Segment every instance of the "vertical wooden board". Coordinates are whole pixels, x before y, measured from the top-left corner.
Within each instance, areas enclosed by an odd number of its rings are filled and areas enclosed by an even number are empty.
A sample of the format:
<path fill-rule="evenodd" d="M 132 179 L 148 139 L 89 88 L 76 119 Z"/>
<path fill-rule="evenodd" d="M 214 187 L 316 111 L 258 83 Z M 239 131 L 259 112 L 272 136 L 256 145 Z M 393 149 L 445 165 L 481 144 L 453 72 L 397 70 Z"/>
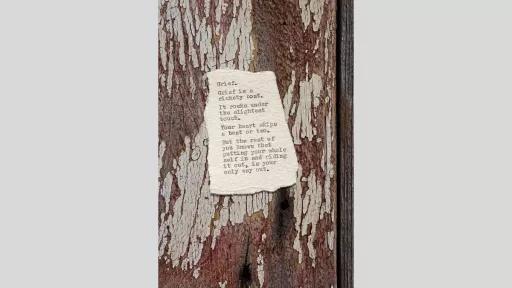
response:
<path fill-rule="evenodd" d="M 159 35 L 159 249 L 159 287 L 336 287 L 336 124 L 336 2 L 327 0 L 162 0 L 160 4 Z M 300 165 L 296 185 L 273 193 L 262 192 L 247 196 L 210 196 L 206 156 L 208 152 L 208 140 L 203 117 L 207 96 L 204 84 L 204 73 L 218 68 L 227 68 L 254 71 L 274 71 Z"/>
<path fill-rule="evenodd" d="M 337 44 L 337 94 L 337 121 L 336 125 L 338 128 L 337 178 L 338 191 L 337 206 L 338 242 L 337 253 L 338 287 L 353 288 L 353 172 L 353 70 L 354 66 L 353 59 L 353 0 L 339 0 L 337 10 Z"/>

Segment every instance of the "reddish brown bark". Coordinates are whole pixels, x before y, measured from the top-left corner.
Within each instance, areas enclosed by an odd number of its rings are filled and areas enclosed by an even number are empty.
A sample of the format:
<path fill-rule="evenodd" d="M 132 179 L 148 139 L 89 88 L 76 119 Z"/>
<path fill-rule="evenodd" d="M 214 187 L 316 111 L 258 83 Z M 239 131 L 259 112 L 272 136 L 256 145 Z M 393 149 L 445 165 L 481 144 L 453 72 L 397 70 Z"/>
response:
<path fill-rule="evenodd" d="M 159 149 L 160 153 L 159 234 L 159 287 L 336 287 L 336 170 L 336 129 L 335 125 L 336 89 L 335 75 L 336 9 L 334 1 L 306 0 L 275 1 L 265 0 L 223 0 L 177 1 L 165 0 L 160 3 L 159 96 Z M 209 194 L 206 158 L 208 143 L 203 121 L 203 113 L 207 97 L 204 87 L 204 74 L 219 67 L 255 71 L 274 70 L 298 157 L 300 166 L 296 185 L 273 193 L 263 192 L 248 196 L 214 196 Z"/>

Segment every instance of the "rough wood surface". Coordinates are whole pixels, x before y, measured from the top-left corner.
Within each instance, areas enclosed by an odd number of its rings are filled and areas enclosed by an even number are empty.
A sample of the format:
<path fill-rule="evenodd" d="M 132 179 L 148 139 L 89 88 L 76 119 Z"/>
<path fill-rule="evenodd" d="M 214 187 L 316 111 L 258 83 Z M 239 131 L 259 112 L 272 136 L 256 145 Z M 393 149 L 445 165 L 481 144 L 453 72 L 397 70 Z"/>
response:
<path fill-rule="evenodd" d="M 336 2 L 327 0 L 163 0 L 160 4 L 159 39 L 159 287 L 336 287 L 336 209 L 336 150 Z M 274 70 L 300 164 L 296 185 L 273 193 L 263 192 L 248 196 L 214 196 L 209 194 L 209 179 L 206 160 L 208 141 L 203 116 L 207 96 L 204 87 L 205 72 L 219 68 L 230 68 L 253 71 Z"/>
<path fill-rule="evenodd" d="M 337 255 L 338 281 L 338 287 L 349 288 L 354 287 L 353 278 L 353 163 L 353 70 L 354 66 L 353 59 L 353 0 L 338 0 L 337 35 L 338 40 L 337 51 L 337 59 L 338 63 L 337 76 L 338 80 L 337 87 L 338 102 L 337 113 L 338 142 L 337 165 L 338 170 L 337 177 L 338 188 L 337 203 L 338 210 L 337 217 L 338 229 L 337 240 L 338 244 Z"/>

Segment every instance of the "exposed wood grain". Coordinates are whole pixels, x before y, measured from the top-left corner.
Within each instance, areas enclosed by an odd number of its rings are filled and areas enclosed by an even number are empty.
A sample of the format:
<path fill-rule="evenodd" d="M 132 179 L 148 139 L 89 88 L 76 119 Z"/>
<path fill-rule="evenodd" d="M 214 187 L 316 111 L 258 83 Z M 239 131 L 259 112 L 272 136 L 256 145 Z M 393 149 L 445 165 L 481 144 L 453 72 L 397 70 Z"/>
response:
<path fill-rule="evenodd" d="M 336 142 L 336 1 L 312 0 L 206 0 L 194 1 L 163 0 L 160 4 L 159 37 L 159 164 L 160 171 L 159 212 L 159 287 L 327 287 L 336 286 L 336 178 L 337 147 Z M 300 164 L 296 185 L 273 193 L 263 192 L 248 196 L 210 196 L 206 157 L 208 151 L 208 141 L 203 116 L 207 96 L 204 87 L 204 74 L 219 67 L 255 71 L 274 70 Z"/>
<path fill-rule="evenodd" d="M 337 240 L 339 244 L 337 252 L 338 282 L 338 287 L 349 288 L 353 288 L 353 65 L 353 0 L 338 0 L 338 26 L 337 34 L 338 38 L 337 53 L 338 57 L 337 74 L 338 78 L 337 89 L 338 101 L 339 103 L 337 113 L 338 141 L 338 155 L 337 164 L 338 170 L 337 179 L 338 187 L 337 204 L 338 210 L 337 219 L 338 227 Z"/>

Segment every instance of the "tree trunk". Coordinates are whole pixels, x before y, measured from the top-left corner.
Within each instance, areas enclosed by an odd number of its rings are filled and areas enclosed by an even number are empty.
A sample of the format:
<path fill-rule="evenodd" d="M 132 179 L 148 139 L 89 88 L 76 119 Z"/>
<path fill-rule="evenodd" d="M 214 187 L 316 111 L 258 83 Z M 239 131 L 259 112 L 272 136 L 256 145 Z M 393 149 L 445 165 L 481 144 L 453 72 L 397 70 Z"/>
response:
<path fill-rule="evenodd" d="M 336 120 L 336 3 L 329 0 L 163 0 L 160 4 L 159 39 L 159 287 L 336 287 Z M 207 97 L 204 81 L 205 72 L 221 68 L 227 68 L 254 71 L 274 71 L 299 162 L 298 175 L 296 185 L 273 192 L 262 192 L 247 196 L 218 196 L 210 194 L 207 168 L 208 138 L 203 117 Z"/>

